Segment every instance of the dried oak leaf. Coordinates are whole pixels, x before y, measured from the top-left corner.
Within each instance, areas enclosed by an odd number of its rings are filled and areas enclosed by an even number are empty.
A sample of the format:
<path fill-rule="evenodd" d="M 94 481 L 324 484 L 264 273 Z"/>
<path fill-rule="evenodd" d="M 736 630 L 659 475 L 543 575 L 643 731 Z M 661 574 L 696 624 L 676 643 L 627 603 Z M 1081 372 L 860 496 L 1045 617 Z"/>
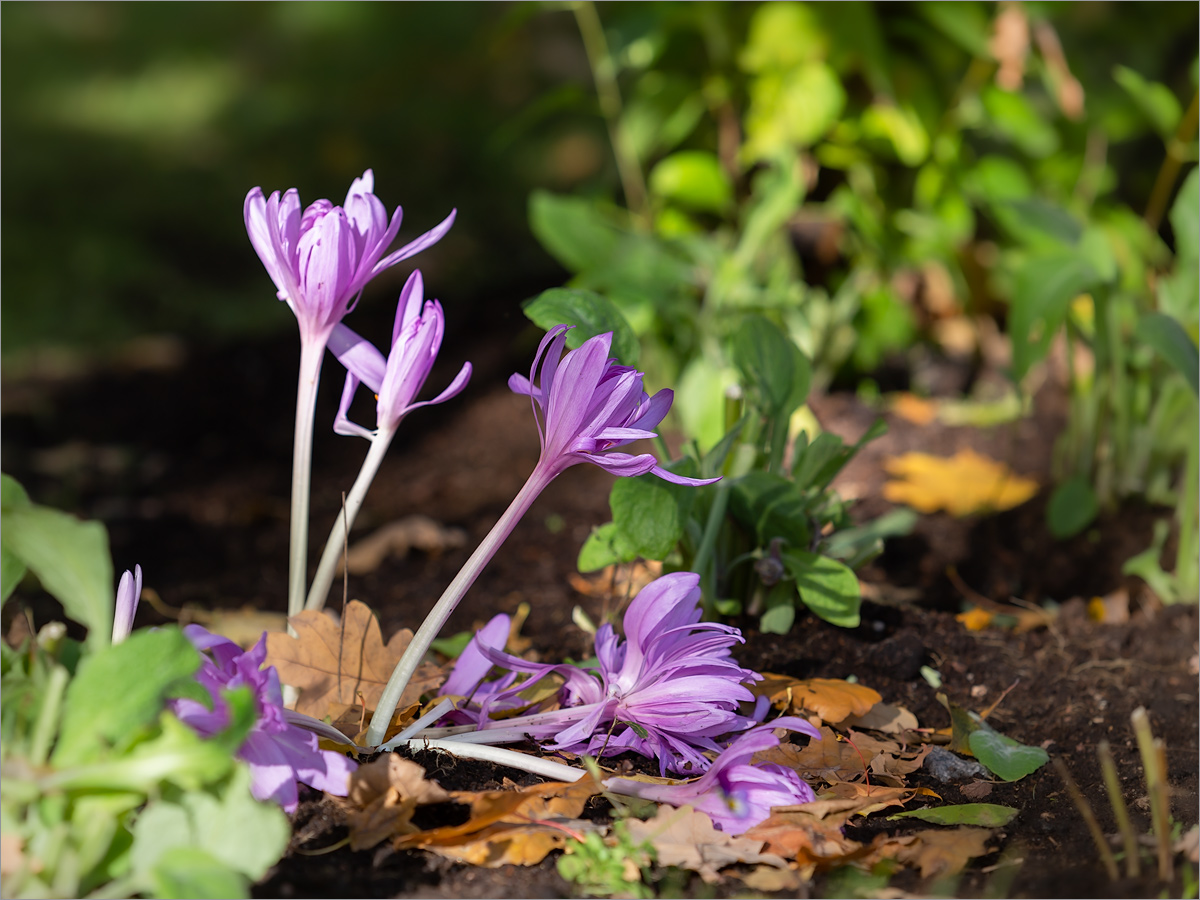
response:
<path fill-rule="evenodd" d="M 275 666 L 283 683 L 301 689 L 296 711 L 321 719 L 330 714 L 333 703 L 350 705 L 362 701 L 369 710 L 374 708 L 396 664 L 411 640 L 413 632 L 402 628 L 384 645 L 378 622 L 368 606 L 356 600 L 347 604 L 341 627 L 327 613 L 305 610 L 288 620 L 298 635 L 294 638 L 284 633 L 268 634 L 266 663 Z M 438 686 L 442 679 L 441 671 L 429 663 L 419 667 L 397 705 L 402 708 L 419 700 L 422 693 Z"/>
<path fill-rule="evenodd" d="M 843 818 L 839 816 L 831 817 L 816 815 L 809 809 L 813 803 L 797 807 L 775 810 L 769 817 L 746 832 L 743 837 L 763 842 L 767 852 L 796 861 L 809 878 L 814 869 L 831 863 L 848 861 L 862 854 L 863 845 L 842 835 Z"/>
<path fill-rule="evenodd" d="M 569 836 L 597 829 L 595 824 L 586 820 L 568 819 L 520 825 L 499 822 L 458 842 L 441 844 L 422 844 L 423 849 L 454 861 L 482 867 L 493 868 L 505 865 L 537 865 L 552 851 L 561 849 Z"/>
<path fill-rule="evenodd" d="M 915 715 L 905 708 L 900 706 L 878 702 L 864 715 L 851 715 L 842 722 L 845 727 L 885 732 L 891 734 L 898 734 L 909 731 L 913 731 L 919 727 L 919 723 Z"/>
<path fill-rule="evenodd" d="M 892 740 L 877 738 L 861 732 L 850 732 L 847 740 L 842 738 L 826 725 L 820 728 L 821 740 L 810 742 L 802 748 L 794 744 L 783 744 L 755 755 L 754 761 L 777 763 L 794 769 L 808 780 L 823 780 L 829 782 L 843 782 L 865 780 L 868 771 L 873 782 L 899 787 L 903 785 L 900 776 L 906 775 L 919 768 L 928 752 L 928 745 L 903 746 Z"/>
<path fill-rule="evenodd" d="M 725 866 L 737 863 L 764 864 L 787 869 L 787 862 L 778 855 L 762 852 L 764 840 L 731 835 L 716 829 L 708 816 L 690 807 L 674 808 L 664 805 L 655 816 L 645 821 L 629 820 L 627 826 L 631 840 L 635 843 L 648 842 L 654 847 L 658 863 L 663 866 L 677 866 L 698 872 L 705 881 L 711 883 L 720 879 L 719 870 Z"/>
<path fill-rule="evenodd" d="M 901 480 L 887 481 L 883 491 L 885 499 L 894 503 L 904 503 L 924 513 L 945 510 L 958 518 L 982 511 L 1003 511 L 1017 506 L 1032 498 L 1039 488 L 1035 480 L 1016 475 L 1008 466 L 965 448 L 949 458 L 914 452 L 885 460 L 884 466 L 889 474 Z"/>
<path fill-rule="evenodd" d="M 395 753 L 387 753 L 370 763 L 361 766 L 351 775 L 348 795 L 343 803 L 353 808 L 347 817 L 351 849 L 356 851 L 371 847 L 388 838 L 417 831 L 410 821 L 417 806 L 448 801 L 452 796 L 435 782 L 427 780 L 422 766 Z"/>
<path fill-rule="evenodd" d="M 971 859 L 989 853 L 988 841 L 992 834 L 991 829 L 968 826 L 949 829 L 927 829 L 907 835 L 894 837 L 881 836 L 872 847 L 878 858 L 892 858 L 902 863 L 916 867 L 922 877 L 941 877 L 955 874 L 961 871 Z"/>
<path fill-rule="evenodd" d="M 763 673 L 763 680 L 750 688 L 758 696 L 767 696 L 774 707 L 788 713 L 811 712 L 827 723 L 836 724 L 853 715 L 862 716 L 883 700 L 878 692 L 864 685 L 853 683 L 840 679 L 827 679 L 821 678 L 799 679 L 770 673 Z"/>

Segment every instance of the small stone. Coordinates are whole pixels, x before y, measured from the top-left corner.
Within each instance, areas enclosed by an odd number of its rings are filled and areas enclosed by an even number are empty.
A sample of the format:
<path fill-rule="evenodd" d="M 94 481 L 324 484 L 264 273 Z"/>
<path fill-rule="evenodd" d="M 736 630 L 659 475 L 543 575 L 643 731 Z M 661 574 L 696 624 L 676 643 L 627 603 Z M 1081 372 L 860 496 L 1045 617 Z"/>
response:
<path fill-rule="evenodd" d="M 925 758 L 924 767 L 935 780 L 944 783 L 955 782 L 978 776 L 986 776 L 987 772 L 984 766 L 973 760 L 965 759 L 952 752 L 941 747 L 934 747 Z"/>

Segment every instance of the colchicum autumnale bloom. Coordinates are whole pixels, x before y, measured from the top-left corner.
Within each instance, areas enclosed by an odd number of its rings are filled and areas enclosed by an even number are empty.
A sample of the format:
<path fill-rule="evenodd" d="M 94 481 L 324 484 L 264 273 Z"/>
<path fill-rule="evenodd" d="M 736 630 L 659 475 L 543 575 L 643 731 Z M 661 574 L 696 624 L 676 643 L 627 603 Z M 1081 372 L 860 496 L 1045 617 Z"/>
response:
<path fill-rule="evenodd" d="M 253 691 L 258 720 L 236 755 L 250 765 L 252 794 L 259 800 L 274 800 L 290 813 L 298 806 L 297 781 L 338 796 L 346 796 L 349 776 L 358 766 L 340 753 L 319 750 L 317 735 L 289 722 L 283 705 L 279 677 L 274 667 L 261 668 L 266 655 L 266 635 L 250 650 L 244 651 L 228 639 L 214 635 L 198 625 L 188 625 L 183 631 L 193 645 L 204 654 L 204 661 L 196 677 L 212 698 L 212 710 L 196 700 L 184 698 L 171 701 L 172 710 L 178 718 L 203 737 L 209 737 L 228 726 L 229 712 L 221 693 L 228 689 L 247 686 Z"/>
<path fill-rule="evenodd" d="M 778 746 L 780 741 L 774 730 L 782 728 L 801 732 L 820 740 L 819 732 L 807 721 L 798 717 L 781 717 L 769 723 L 755 727 L 737 737 L 718 757 L 701 777 L 688 783 L 666 785 L 652 784 L 621 778 L 608 779 L 604 785 L 611 791 L 678 806 L 688 805 L 707 814 L 718 828 L 730 834 L 740 834 L 767 818 L 772 808 L 812 802 L 816 796 L 795 770 L 773 763 L 752 765 L 750 761 L 755 754 Z"/>
<path fill-rule="evenodd" d="M 710 766 L 702 751 L 720 752 L 723 736 L 755 726 L 761 718 L 739 714 L 739 704 L 755 702 L 747 685 L 762 677 L 737 665 L 729 650 L 743 639 L 735 627 L 701 622 L 699 576 L 682 572 L 665 575 L 646 586 L 632 601 L 624 617 L 625 640 L 607 623 L 594 636 L 598 669 L 589 670 L 566 664 L 537 664 L 509 655 L 487 641 L 500 635 L 499 627 L 472 640 L 475 652 L 510 673 L 525 673 L 532 677 L 517 684 L 507 675 L 500 689 L 475 688 L 455 670 L 446 684 L 453 692 L 471 696 L 472 704 L 460 711 L 457 721 L 473 713 L 480 730 L 455 736 L 458 741 L 501 744 L 528 736 L 552 740 L 551 749 L 594 755 L 617 755 L 629 749 L 659 761 L 661 772 L 702 772 Z M 559 693 L 560 709 L 491 721 L 490 714 L 524 705 L 517 697 L 535 681 L 553 673 L 565 681 Z M 473 655 L 463 655 L 477 681 L 483 675 Z"/>
<path fill-rule="evenodd" d="M 114 618 L 111 643 L 116 644 L 123 642 L 131 632 L 142 589 L 142 570 L 138 564 L 132 572 L 126 570 L 119 581 L 114 608 Z"/>
<path fill-rule="evenodd" d="M 559 325 L 550 330 L 540 344 L 528 378 L 514 374 L 508 384 L 513 391 L 530 396 L 542 443 L 539 460 L 525 485 L 434 606 L 414 636 L 387 684 L 367 732 L 367 743 L 378 746 L 406 684 L 448 618 L 482 570 L 542 491 L 567 467 L 589 461 L 621 477 L 651 473 L 677 484 L 704 485 L 719 479 L 691 479 L 666 471 L 652 454 L 632 455 L 618 450 L 637 439 L 656 437 L 655 429 L 670 409 L 673 392 L 663 389 L 650 398 L 643 387 L 642 374 L 609 357 L 612 333 L 596 335 L 562 357 L 569 326 Z"/>
<path fill-rule="evenodd" d="M 471 363 L 465 363 L 450 384 L 433 399 L 419 402 L 415 400 L 436 361 L 444 333 L 444 316 L 440 302 L 423 300 L 423 281 L 418 269 L 408 278 L 399 299 L 388 357 L 344 324 L 335 325 L 329 341 L 328 348 L 348 370 L 334 429 L 338 434 L 362 436 L 371 441 L 371 448 L 330 534 L 305 604 L 306 609 L 320 609 L 325 602 L 343 547 L 344 539 L 356 516 L 400 423 L 409 412 L 422 406 L 441 403 L 455 396 L 465 388 L 472 371 Z M 376 397 L 376 427 L 373 431 L 351 422 L 347 415 L 359 383 L 368 385 Z"/>
<path fill-rule="evenodd" d="M 373 172 L 369 169 L 353 181 L 343 207 L 323 198 L 302 210 L 298 192 L 294 189 L 265 198 L 259 186 L 248 192 L 244 204 L 244 218 L 249 238 L 277 289 L 277 296 L 288 304 L 298 320 L 301 342 L 294 446 L 289 575 L 289 615 L 299 612 L 305 600 L 313 416 L 324 350 L 335 327 L 350 310 L 366 284 L 379 273 L 437 242 L 452 227 L 454 211 L 437 226 L 389 255 L 385 253 L 398 234 L 403 214 L 398 206 L 389 222 L 385 206 L 373 193 Z"/>

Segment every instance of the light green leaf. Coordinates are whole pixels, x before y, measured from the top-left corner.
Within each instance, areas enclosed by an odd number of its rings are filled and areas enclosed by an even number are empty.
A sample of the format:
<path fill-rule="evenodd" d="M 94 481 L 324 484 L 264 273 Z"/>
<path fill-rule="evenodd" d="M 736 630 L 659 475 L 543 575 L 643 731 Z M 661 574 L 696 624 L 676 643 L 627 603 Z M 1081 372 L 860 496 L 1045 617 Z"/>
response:
<path fill-rule="evenodd" d="M 1182 116 L 1182 108 L 1177 98 L 1165 85 L 1148 80 L 1135 71 L 1119 64 L 1114 68 L 1113 77 L 1126 91 L 1160 137 L 1167 141 L 1173 137 Z"/>
<path fill-rule="evenodd" d="M 1047 752 L 1041 748 L 1024 745 L 985 726 L 980 726 L 969 735 L 968 744 L 972 753 L 989 771 L 1006 781 L 1017 781 L 1037 770 L 1048 761 L 1049 757 Z"/>
<path fill-rule="evenodd" d="M 1028 258 L 1018 271 L 1012 301 L 1009 329 L 1013 347 L 1013 371 L 1015 379 L 1023 378 L 1031 366 L 1045 355 L 1051 340 L 1061 325 L 1072 300 L 1097 282 L 1096 272 L 1082 255 L 1071 251 L 1064 251 Z"/>
<path fill-rule="evenodd" d="M 750 106 L 745 118 L 747 139 L 742 151 L 749 162 L 772 159 L 793 146 L 803 148 L 809 147 L 825 135 L 841 116 L 846 102 L 845 90 L 835 72 L 825 63 L 810 62 L 783 73 L 771 72 L 756 77 L 750 84 Z"/>
<path fill-rule="evenodd" d="M 690 150 L 676 153 L 660 161 L 652 170 L 649 177 L 649 185 L 652 192 L 660 197 L 699 212 L 722 213 L 730 207 L 733 197 L 732 184 L 715 154 L 707 151 Z"/>
<path fill-rule="evenodd" d="M 861 121 L 864 136 L 886 140 L 897 159 L 907 166 L 914 167 L 919 165 L 927 158 L 930 147 L 930 138 L 912 106 L 877 103 L 865 109 Z"/>
<path fill-rule="evenodd" d="M 45 589 L 61 603 L 68 617 L 88 627 L 87 643 L 95 649 L 109 643 L 111 635 L 114 595 L 112 566 L 106 529 L 100 522 L 85 522 L 60 511 L 36 505 L 18 506 L 4 508 L 0 545 L 35 573 Z"/>
<path fill-rule="evenodd" d="M 750 23 L 746 45 L 739 58 L 740 65 L 745 71 L 787 70 L 809 61 L 824 58 L 828 40 L 813 9 L 805 4 L 796 2 L 764 3 L 756 9 Z"/>
<path fill-rule="evenodd" d="M 163 852 L 158 858 L 156 866 L 148 873 L 148 883 L 144 892 L 154 897 L 166 900 L 184 900 L 201 897 L 217 900 L 247 898 L 251 895 L 247 880 L 229 869 L 210 854 L 199 848 L 183 846 L 177 846 Z"/>
<path fill-rule="evenodd" d="M 610 565 L 631 562 L 637 558 L 639 554 L 613 521 L 594 529 L 581 547 L 577 563 L 578 571 L 585 573 L 597 571 Z"/>
<path fill-rule="evenodd" d="M 810 610 L 825 621 L 844 627 L 856 627 L 860 621 L 861 594 L 857 577 L 846 565 L 828 557 L 805 551 L 788 550 L 784 552 L 783 559 L 788 572 L 795 580 L 801 599 Z"/>
<path fill-rule="evenodd" d="M 790 581 L 780 581 L 773 586 L 768 593 L 766 601 L 766 608 L 760 619 L 759 627 L 761 632 L 773 634 L 787 634 L 793 625 L 796 611 L 795 603 L 797 596 L 795 584 Z"/>
<path fill-rule="evenodd" d="M 166 697 L 175 683 L 189 678 L 199 669 L 201 662 L 199 654 L 178 628 L 136 631 L 123 643 L 103 649 L 84 658 L 66 692 L 61 733 L 52 760 L 58 767 L 76 765 L 103 757 L 110 746 L 136 736 L 142 727 L 157 721 Z"/>
<path fill-rule="evenodd" d="M 1190 261 L 1194 269 L 1200 249 L 1200 168 L 1192 167 L 1180 188 L 1169 214 L 1169 218 L 1174 234 L 1177 258 L 1181 261 Z"/>
<path fill-rule="evenodd" d="M 529 218 L 531 230 L 546 250 L 568 269 L 578 272 L 604 264 L 613 257 L 622 235 L 608 216 L 602 213 L 593 201 L 584 198 L 558 195 L 538 190 L 531 194 L 529 204 Z"/>
<path fill-rule="evenodd" d="M 634 365 L 637 361 L 639 346 L 637 339 L 627 320 L 611 300 L 595 292 L 571 288 L 551 288 L 525 304 L 523 310 L 526 316 L 537 325 L 547 331 L 560 324 L 577 326 L 567 334 L 567 347 L 574 349 L 593 336 L 612 331 L 612 353 L 623 365 Z"/>
<path fill-rule="evenodd" d="M 731 360 L 743 377 L 746 387 L 757 394 L 764 408 L 772 417 L 783 421 L 805 401 L 811 380 L 811 366 L 808 360 L 789 337 L 771 321 L 760 315 L 746 315 L 734 333 L 731 343 Z"/>
<path fill-rule="evenodd" d="M 672 484 L 650 473 L 633 478 L 620 478 L 613 485 L 609 500 L 614 522 L 620 534 L 639 555 L 647 559 L 663 560 L 681 539 L 696 489 L 688 486 Z"/>
<path fill-rule="evenodd" d="M 1012 821 L 1020 811 L 1014 808 L 996 804 L 978 803 L 963 804 L 906 811 L 888 817 L 889 820 L 912 818 L 940 825 L 974 825 L 986 827 L 1001 827 Z"/>
<path fill-rule="evenodd" d="M 1049 500 L 1046 512 L 1047 524 L 1052 535 L 1059 540 L 1077 535 L 1094 520 L 1099 510 L 1098 502 L 1094 491 L 1088 481 L 1079 475 L 1075 475 L 1056 487 Z"/>
<path fill-rule="evenodd" d="M 1136 335 L 1138 339 L 1151 346 L 1169 362 L 1186 380 L 1194 393 L 1200 393 L 1200 354 L 1180 323 L 1173 318 L 1162 313 L 1148 313 L 1141 316 L 1136 327 Z"/>
<path fill-rule="evenodd" d="M 1001 136 L 1010 141 L 1028 156 L 1039 159 L 1049 156 L 1059 148 L 1059 137 L 1053 126 L 1043 118 L 1023 94 L 1004 90 L 991 84 L 982 93 L 982 100 L 993 130 Z"/>

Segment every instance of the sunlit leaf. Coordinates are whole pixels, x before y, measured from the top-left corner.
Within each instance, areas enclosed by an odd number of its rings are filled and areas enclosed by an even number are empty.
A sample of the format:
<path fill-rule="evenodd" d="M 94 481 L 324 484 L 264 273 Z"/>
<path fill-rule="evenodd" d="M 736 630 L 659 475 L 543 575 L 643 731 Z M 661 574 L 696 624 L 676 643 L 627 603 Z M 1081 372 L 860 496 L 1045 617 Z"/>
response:
<path fill-rule="evenodd" d="M 1020 505 L 1034 496 L 1038 489 L 1037 481 L 1014 474 L 1006 465 L 966 449 L 949 458 L 914 452 L 886 459 L 885 470 L 897 479 L 887 482 L 884 487 L 884 498 L 894 503 L 906 503 L 925 514 L 943 510 L 960 517 L 980 512 L 1001 511 Z"/>
<path fill-rule="evenodd" d="M 794 578 L 802 601 L 816 615 L 832 624 L 850 628 L 856 627 L 860 620 L 861 593 L 857 577 L 844 563 L 829 557 L 807 551 L 788 550 L 783 553 L 783 559 L 789 575 Z"/>
<path fill-rule="evenodd" d="M 733 198 L 733 186 L 716 155 L 705 151 L 688 150 L 676 153 L 660 161 L 650 172 L 649 185 L 652 192 L 658 196 L 699 212 L 721 213 L 727 210 Z"/>
<path fill-rule="evenodd" d="M 548 330 L 559 324 L 576 326 L 567 334 L 567 346 L 574 349 L 593 336 L 612 331 L 612 354 L 624 365 L 635 365 L 640 350 L 637 338 L 628 322 L 614 303 L 606 297 L 592 291 L 569 288 L 551 288 L 526 303 L 523 308 L 526 316 L 541 328 Z"/>
<path fill-rule="evenodd" d="M 1173 137 L 1182 116 L 1182 108 L 1179 101 L 1167 86 L 1147 79 L 1137 72 L 1123 65 L 1117 65 L 1113 71 L 1113 79 L 1124 88 L 1159 136 L 1165 139 Z"/>

